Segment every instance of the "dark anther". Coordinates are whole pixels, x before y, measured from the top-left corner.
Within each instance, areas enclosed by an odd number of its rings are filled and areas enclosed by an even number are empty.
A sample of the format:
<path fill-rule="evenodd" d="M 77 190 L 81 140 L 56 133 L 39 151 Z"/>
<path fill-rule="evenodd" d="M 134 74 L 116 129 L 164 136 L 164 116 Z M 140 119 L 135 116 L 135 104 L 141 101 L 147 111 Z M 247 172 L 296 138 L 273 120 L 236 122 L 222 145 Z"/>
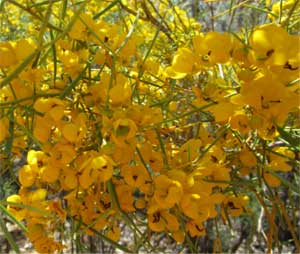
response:
<path fill-rule="evenodd" d="M 44 165 L 43 161 L 39 160 L 38 159 L 37 166 L 38 164 L 38 168 L 42 167 Z"/>
<path fill-rule="evenodd" d="M 212 155 L 211 154 L 211 159 L 214 163 L 218 162 L 218 161 L 217 157 L 216 157 Z"/>
<path fill-rule="evenodd" d="M 201 228 L 196 224 L 195 226 L 198 231 L 201 232 L 205 229 Z"/>
<path fill-rule="evenodd" d="M 153 222 L 154 223 L 156 223 L 160 221 L 160 212 L 157 212 L 153 214 L 154 219 Z"/>
<path fill-rule="evenodd" d="M 272 49 L 268 51 L 267 52 L 266 54 L 268 58 L 269 57 L 274 53 L 274 49 Z"/>
<path fill-rule="evenodd" d="M 297 70 L 298 68 L 299 67 L 294 67 L 288 62 L 286 62 L 284 66 L 284 68 L 292 70 Z"/>
<path fill-rule="evenodd" d="M 229 203 L 228 201 L 228 204 L 229 208 L 234 210 L 235 209 L 240 209 L 236 207 L 235 207 L 234 203 L 230 201 Z"/>

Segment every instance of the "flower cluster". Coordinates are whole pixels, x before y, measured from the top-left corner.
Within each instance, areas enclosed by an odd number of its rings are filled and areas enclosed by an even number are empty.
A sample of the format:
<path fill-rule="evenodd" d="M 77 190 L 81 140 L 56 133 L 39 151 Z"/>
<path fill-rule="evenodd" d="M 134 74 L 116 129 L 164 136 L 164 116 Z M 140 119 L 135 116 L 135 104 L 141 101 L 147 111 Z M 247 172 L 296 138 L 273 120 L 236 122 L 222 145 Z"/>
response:
<path fill-rule="evenodd" d="M 222 218 L 225 224 L 230 216 L 237 216 L 251 211 L 247 206 L 249 199 L 247 193 L 264 184 L 270 187 L 279 187 L 282 183 L 278 175 L 291 170 L 290 162 L 294 160 L 295 154 L 290 146 L 271 146 L 287 131 L 283 128 L 300 126 L 293 116 L 299 114 L 299 36 L 288 33 L 284 27 L 275 23 L 268 23 L 240 33 L 200 32 L 201 25 L 176 6 L 170 9 L 162 0 L 155 6 L 146 1 L 83 1 L 65 6 L 50 0 L 48 5 L 30 5 L 28 1 L 22 1 L 18 4 L 8 0 L 3 6 L 11 13 L 21 6 L 31 25 L 22 31 L 30 37 L 0 42 L 0 125 L 1 157 L 10 160 L 20 157 L 26 150 L 26 164 L 17 170 L 20 192 L 7 198 L 7 210 L 19 220 L 26 222 L 29 238 L 38 252 L 53 252 L 65 248 L 54 236 L 58 232 L 63 235 L 62 225 L 69 219 L 78 223 L 78 230 L 89 235 L 101 232 L 114 241 L 118 241 L 121 232 L 117 225 L 119 221 L 132 215 L 147 222 L 147 231 L 166 232 L 180 244 L 190 237 L 206 235 L 205 222 L 213 218 Z"/>

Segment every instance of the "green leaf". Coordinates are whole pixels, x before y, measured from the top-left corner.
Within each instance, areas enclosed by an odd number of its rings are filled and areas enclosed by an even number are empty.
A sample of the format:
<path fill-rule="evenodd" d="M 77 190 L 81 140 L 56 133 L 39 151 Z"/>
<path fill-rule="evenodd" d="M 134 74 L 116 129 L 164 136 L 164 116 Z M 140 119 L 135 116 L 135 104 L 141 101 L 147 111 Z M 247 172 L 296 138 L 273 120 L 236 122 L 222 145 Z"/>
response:
<path fill-rule="evenodd" d="M 14 215 L 9 212 L 6 207 L 1 204 L 0 205 L 0 211 L 1 211 L 11 220 L 17 225 L 25 232 L 28 232 L 27 228 L 24 225 L 24 224 L 17 220 Z"/>
<path fill-rule="evenodd" d="M 299 151 L 300 151 L 300 138 L 297 137 L 291 133 L 286 131 L 285 129 L 284 131 L 284 128 L 277 126 L 276 125 L 277 129 L 277 130 L 281 136 L 282 139 L 288 143 L 295 149 Z"/>
<path fill-rule="evenodd" d="M 120 2 L 118 1 L 120 0 L 116 0 L 116 1 L 111 2 L 109 5 L 98 13 L 93 16 L 94 21 L 95 20 L 97 19 L 113 7 Z"/>
<path fill-rule="evenodd" d="M 61 94 L 60 97 L 60 99 L 64 99 L 65 97 L 71 93 L 72 89 L 74 89 L 78 83 L 82 80 L 82 76 L 83 77 L 85 73 L 88 68 L 88 63 L 85 67 L 79 74 L 65 89 Z"/>
<path fill-rule="evenodd" d="M 13 250 L 17 253 L 21 253 L 20 252 L 19 248 L 16 242 L 13 238 L 12 234 L 9 232 L 7 227 L 1 214 L 0 219 L 0 227 L 2 231 L 4 234 L 4 236 L 8 241 Z"/>

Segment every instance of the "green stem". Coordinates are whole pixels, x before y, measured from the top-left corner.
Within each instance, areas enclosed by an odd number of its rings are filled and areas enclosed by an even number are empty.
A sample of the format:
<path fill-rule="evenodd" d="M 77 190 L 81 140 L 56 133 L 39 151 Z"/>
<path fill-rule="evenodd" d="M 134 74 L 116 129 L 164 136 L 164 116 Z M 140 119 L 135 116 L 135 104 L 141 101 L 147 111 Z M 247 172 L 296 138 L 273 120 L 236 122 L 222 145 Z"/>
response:
<path fill-rule="evenodd" d="M 0 219 L 0 228 L 2 229 L 2 233 L 3 232 L 5 237 L 8 241 L 13 250 L 17 253 L 20 253 L 20 250 L 16 242 L 13 238 L 12 234 L 9 232 L 7 227 L 1 214 Z"/>

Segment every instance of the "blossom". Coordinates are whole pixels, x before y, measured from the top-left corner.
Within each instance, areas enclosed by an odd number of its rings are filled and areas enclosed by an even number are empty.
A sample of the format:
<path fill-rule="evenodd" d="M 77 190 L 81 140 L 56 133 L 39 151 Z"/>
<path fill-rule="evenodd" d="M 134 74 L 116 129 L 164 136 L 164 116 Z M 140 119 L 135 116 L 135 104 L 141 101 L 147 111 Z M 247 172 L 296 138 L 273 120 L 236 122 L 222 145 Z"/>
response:
<path fill-rule="evenodd" d="M 165 175 L 161 175 L 159 176 L 154 178 L 155 189 L 154 194 L 154 198 L 160 208 L 165 209 L 171 208 L 172 207 L 176 204 L 178 204 L 181 199 L 183 195 L 183 191 L 181 183 L 178 181 L 172 180 Z"/>
<path fill-rule="evenodd" d="M 179 228 L 179 223 L 176 217 L 177 216 L 175 216 L 167 211 L 163 210 L 164 211 L 159 210 L 157 211 L 148 213 L 148 221 L 150 229 L 156 232 L 161 232 L 165 230 L 172 232 L 174 232 L 178 230 Z"/>

